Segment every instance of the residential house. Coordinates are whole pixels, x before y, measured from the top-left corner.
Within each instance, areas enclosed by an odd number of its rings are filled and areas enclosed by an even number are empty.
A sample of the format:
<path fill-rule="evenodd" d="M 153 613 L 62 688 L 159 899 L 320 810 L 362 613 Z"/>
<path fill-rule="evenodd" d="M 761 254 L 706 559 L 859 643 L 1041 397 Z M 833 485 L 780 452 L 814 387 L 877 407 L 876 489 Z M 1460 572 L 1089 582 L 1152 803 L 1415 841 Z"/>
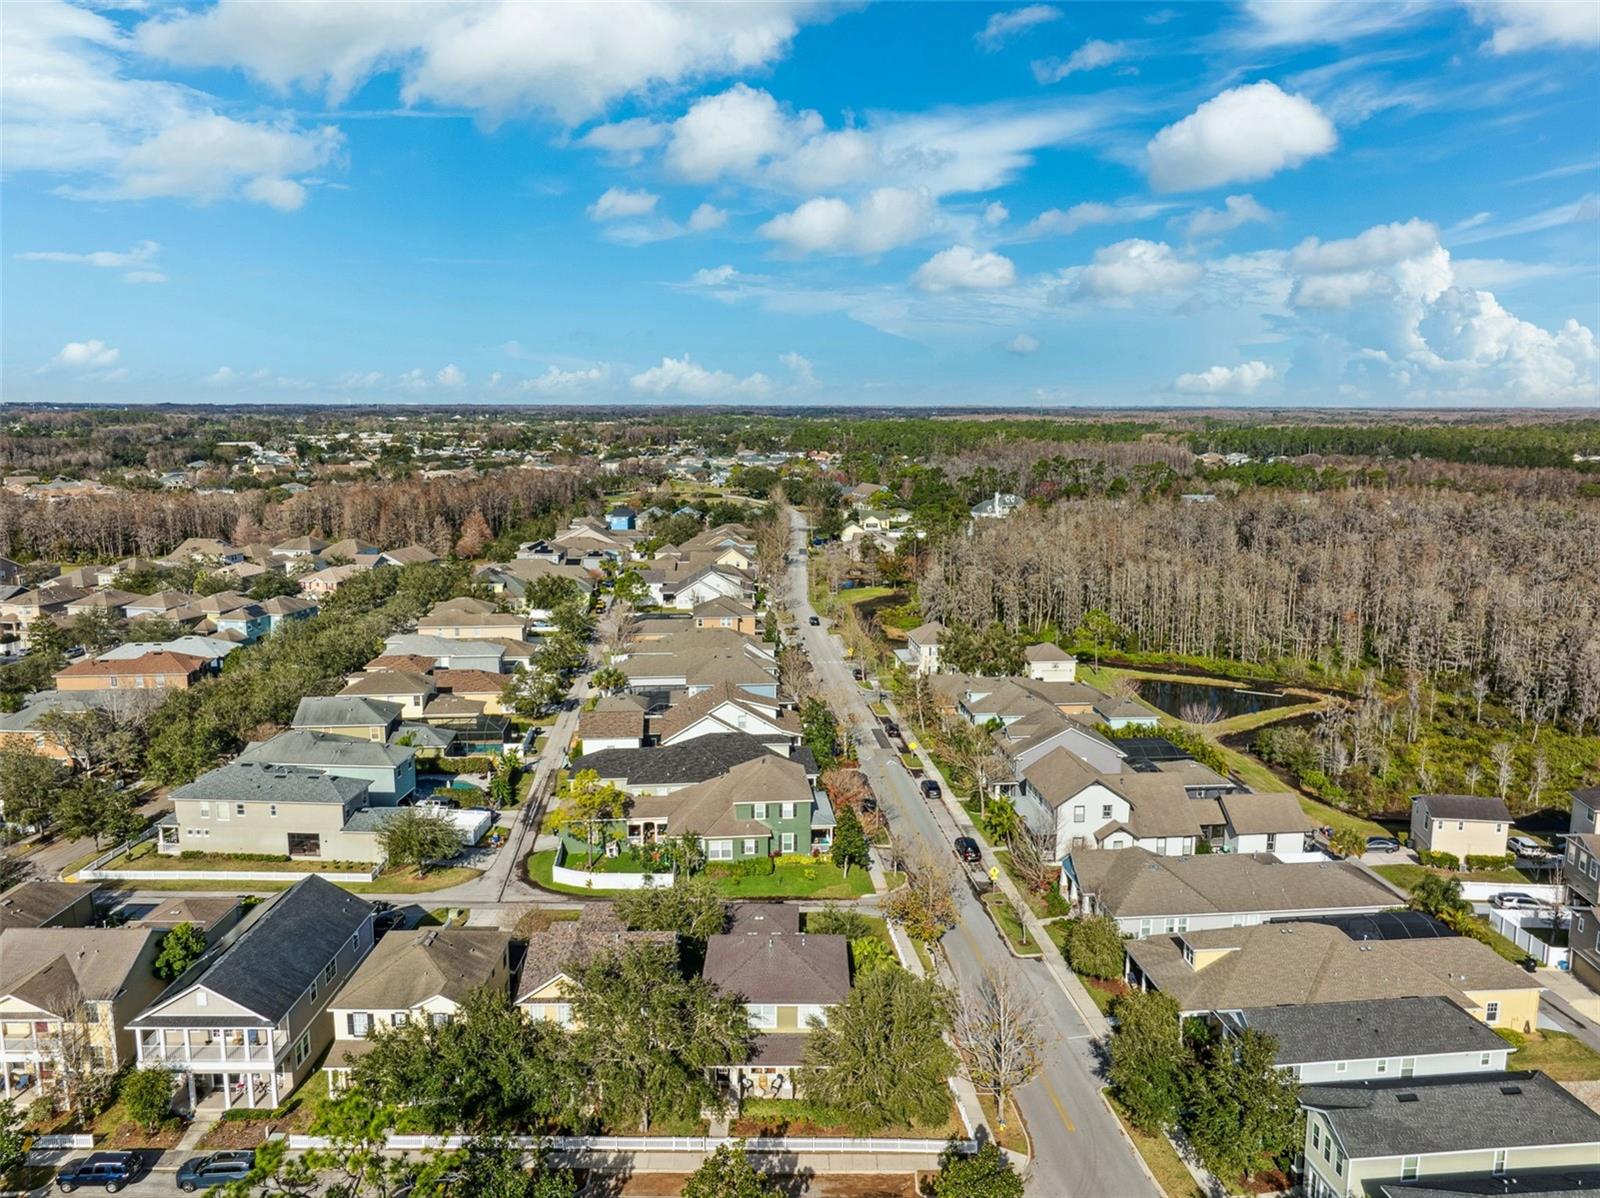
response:
<path fill-rule="evenodd" d="M 428 674 L 440 697 L 449 696 L 476 704 L 479 713 L 492 716 L 510 714 L 503 697 L 509 678 L 504 674 L 474 669 L 445 669 L 435 668 Z M 428 711 L 432 710 L 431 702 Z"/>
<path fill-rule="evenodd" d="M 141 597 L 136 597 L 124 604 L 123 609 L 127 619 L 132 620 L 153 617 L 163 617 L 175 610 L 192 607 L 199 597 L 180 590 L 166 589 Z"/>
<path fill-rule="evenodd" d="M 670 945 L 676 952 L 677 934 L 669 931 L 635 931 L 627 929 L 616 916 L 612 904 L 583 904 L 577 920 L 552 921 L 545 930 L 530 934 L 524 955 L 514 1004 L 531 1018 L 547 1020 L 562 1026 L 572 1026 L 571 992 L 577 970 L 596 958 L 609 953 L 624 953 L 642 944 Z"/>
<path fill-rule="evenodd" d="M 394 549 L 383 551 L 378 557 L 378 564 L 400 566 L 438 563 L 441 559 L 437 554 L 425 547 L 415 544 L 411 544 Z"/>
<path fill-rule="evenodd" d="M 134 593 L 116 589 L 107 589 L 94 591 L 66 605 L 65 611 L 68 616 L 75 617 L 97 612 L 104 613 L 113 620 L 118 620 L 124 617 L 126 604 L 142 598 Z"/>
<path fill-rule="evenodd" d="M 606 515 L 606 527 L 612 531 L 632 531 L 635 527 L 637 513 L 628 505 L 622 504 L 611 509 Z"/>
<path fill-rule="evenodd" d="M 314 875 L 266 901 L 127 1025 L 135 1035 L 140 1067 L 168 1069 L 176 1074 L 188 1108 L 278 1108 L 303 1081 L 331 1040 L 331 1022 L 324 1016 L 328 1003 L 373 948 L 373 910 L 365 901 Z"/>
<path fill-rule="evenodd" d="M 273 556 L 298 561 L 312 559 L 323 552 L 328 548 L 329 542 L 313 536 L 304 536 L 290 539 L 272 546 L 270 551 Z"/>
<path fill-rule="evenodd" d="M 584 754 L 571 761 L 572 771 L 594 770 L 602 781 L 613 783 L 631 795 L 665 795 L 720 777 L 736 766 L 771 755 L 772 751 L 758 739 L 743 732 L 729 732 L 702 737 L 671 747 L 591 747 L 588 738 L 583 740 Z"/>
<path fill-rule="evenodd" d="M 241 647 L 238 641 L 222 637 L 189 634 L 164 642 L 127 642 L 98 655 L 97 661 L 125 661 L 142 657 L 147 654 L 164 652 L 201 658 L 205 661 L 207 669 L 213 672 L 220 671 L 227 656 Z"/>
<path fill-rule="evenodd" d="M 324 565 L 330 566 L 352 562 L 367 558 L 376 559 L 381 553 L 381 547 L 355 538 L 346 538 L 324 546 L 318 555 Z"/>
<path fill-rule="evenodd" d="M 476 669 L 494 673 L 509 672 L 507 664 L 508 648 L 506 643 L 486 640 L 458 639 L 418 633 L 391 636 L 385 641 L 386 654 L 431 657 L 435 666 L 447 669 Z"/>
<path fill-rule="evenodd" d="M 371 700 L 399 708 L 400 718 L 409 720 L 421 718 L 427 704 L 437 692 L 430 674 L 404 669 L 390 669 L 372 670 L 368 672 L 352 676 L 337 698 Z"/>
<path fill-rule="evenodd" d="M 1300 921 L 1154 935 L 1127 943 L 1127 978 L 1132 984 L 1170 994 L 1185 1014 L 1285 1004 L 1359 1002 L 1398 997 L 1443 996 L 1492 1027 L 1523 1031 L 1538 1027 L 1541 982 L 1474 939 L 1452 935 L 1430 939 L 1360 940 L 1333 923 Z"/>
<path fill-rule="evenodd" d="M 1432 1178 L 1514 1179 L 1527 1170 L 1551 1170 L 1600 1165 L 1600 1116 L 1544 1073 L 1525 1071 L 1500 1074 L 1371 1079 L 1346 1084 L 1303 1086 L 1299 1099 L 1306 1113 L 1304 1155 L 1306 1198 L 1366 1198 L 1384 1181 L 1425 1183 Z M 1515 1192 L 1485 1187 L 1481 1194 Z"/>
<path fill-rule="evenodd" d="M 1224 830 L 1221 846 L 1225 852 L 1237 854 L 1268 854 L 1297 853 L 1303 851 L 1317 825 L 1304 811 L 1297 795 L 1290 793 L 1235 793 L 1222 795 L 1217 801 L 1224 819 Z"/>
<path fill-rule="evenodd" d="M 1004 519 L 1020 508 L 1022 501 L 1018 495 L 996 491 L 992 497 L 981 502 L 969 510 L 972 518 Z"/>
<path fill-rule="evenodd" d="M 300 700 L 292 725 L 294 729 L 386 744 L 400 722 L 403 711 L 401 704 L 359 696 L 306 697 Z"/>
<path fill-rule="evenodd" d="M 1600 831 L 1600 786 L 1576 789 L 1572 793 L 1572 803 L 1569 826 L 1569 831 L 1573 833 L 1589 833 Z"/>
<path fill-rule="evenodd" d="M 678 562 L 669 562 L 662 565 L 641 570 L 641 577 L 649 590 L 651 601 L 658 606 L 690 611 L 701 604 L 721 598 L 745 601 L 754 597 L 754 581 L 747 573 L 732 567 Z"/>
<path fill-rule="evenodd" d="M 778 689 L 776 661 L 771 649 L 750 638 L 721 631 L 685 627 L 659 640 L 641 640 L 613 663 L 628 677 L 630 692 L 666 696 L 673 692 L 687 692 L 690 696 L 726 683 L 759 698 L 776 699 Z"/>
<path fill-rule="evenodd" d="M 1592 990 L 1600 991 L 1600 851 L 1600 833 L 1574 831 L 1566 839 L 1563 874 L 1568 891 L 1569 913 L 1568 939 L 1571 974 Z M 1573 821 L 1578 822 L 1577 809 L 1582 801 L 1575 797 Z M 1600 1001 L 1593 1001 L 1589 1015 L 1600 1009 Z"/>
<path fill-rule="evenodd" d="M 1423 1077 L 1505 1071 L 1512 1048 L 1503 1037 L 1443 996 L 1434 995 L 1357 1001 L 1265 1006 L 1212 1013 L 1211 1022 L 1226 1035 L 1237 1036 L 1248 1030 L 1271 1036 L 1277 1045 L 1276 1062 L 1304 1084 L 1334 1083 L 1384 1077 Z"/>
<path fill-rule="evenodd" d="M 213 944 L 240 922 L 248 910 L 237 897 L 197 897 L 176 898 L 154 903 L 149 901 L 126 903 L 117 909 L 113 915 L 127 921 L 125 926 L 155 929 L 164 933 L 181 924 L 189 924 L 204 934 L 208 944 Z"/>
<path fill-rule="evenodd" d="M 309 618 L 317 614 L 320 606 L 315 600 L 294 596 L 276 596 L 260 603 L 261 608 L 267 615 L 270 630 L 276 630 L 288 622 Z"/>
<path fill-rule="evenodd" d="M 795 712 L 785 710 L 775 699 L 766 698 L 729 683 L 724 682 L 691 695 L 650 720 L 650 732 L 658 745 L 669 746 L 686 743 L 697 738 L 731 732 L 742 732 L 755 737 L 770 748 L 788 755 L 798 747 L 803 730 Z"/>
<path fill-rule="evenodd" d="M 210 671 L 208 661 L 200 657 L 160 650 L 132 658 L 123 658 L 80 660 L 54 674 L 55 685 L 59 691 L 142 690 L 168 690 L 187 689 Z"/>
<path fill-rule="evenodd" d="M 316 731 L 292 728 L 263 741 L 247 745 L 235 760 L 269 766 L 289 766 L 319 771 L 333 777 L 353 779 L 368 784 L 368 803 L 379 806 L 393 806 L 410 797 L 416 789 L 414 750 L 404 745 L 381 743 Z"/>
<path fill-rule="evenodd" d="M 15 749 L 35 752 L 70 766 L 76 762 L 66 743 L 56 734 L 45 729 L 48 721 L 43 718 L 51 712 L 81 713 L 102 706 L 102 700 L 114 695 L 120 698 L 124 692 L 95 691 L 79 692 L 46 691 L 28 695 L 22 707 L 15 712 L 0 712 L 0 749 Z"/>
<path fill-rule="evenodd" d="M 1255 926 L 1269 921 L 1376 912 L 1404 904 L 1400 896 L 1377 877 L 1352 862 L 1284 863 L 1265 855 L 1204 854 L 1184 857 L 1160 856 L 1137 847 L 1111 851 L 1092 850 L 1071 854 L 1062 872 L 1062 890 L 1084 912 L 1112 916 L 1124 936 L 1142 939 L 1157 935 Z"/>
<path fill-rule="evenodd" d="M 1453 854 L 1464 865 L 1468 856 L 1504 856 L 1507 852 L 1507 843 L 1511 825 L 1511 815 L 1503 800 L 1493 797 L 1428 794 L 1412 796 L 1409 843 L 1416 850 Z"/>
<path fill-rule="evenodd" d="M 84 928 L 92 925 L 94 914 L 94 896 L 99 888 L 97 883 L 80 884 L 37 879 L 20 883 L 0 895 L 0 931 L 16 928 Z"/>
<path fill-rule="evenodd" d="M 225 565 L 245 560 L 244 553 L 226 542 L 212 538 L 188 538 L 177 546 L 163 561 L 172 563 L 185 564 L 193 563 Z"/>
<path fill-rule="evenodd" d="M 226 635 L 233 635 L 246 644 L 254 643 L 271 630 L 271 619 L 261 605 L 248 597 L 233 591 L 226 591 L 198 598 L 192 606 L 205 615 L 201 627 Z"/>
<path fill-rule="evenodd" d="M 587 756 L 603 750 L 636 750 L 642 747 L 645 737 L 647 700 L 635 695 L 617 695 L 599 699 L 592 709 L 581 711 L 578 717 L 577 738 L 583 755 Z"/>
<path fill-rule="evenodd" d="M 1118 698 L 1108 697 L 1102 702 L 1096 705 L 1095 712 L 1102 722 L 1117 732 L 1129 728 L 1158 729 L 1160 722 L 1160 713 L 1131 695 Z"/>
<path fill-rule="evenodd" d="M 162 935 L 151 928 L 9 927 L 0 932 L 0 1054 L 0 1093 L 7 1099 L 22 1096 L 28 1100 L 88 1071 L 113 1073 L 134 1059 L 134 1043 L 126 1023 L 162 990 L 152 971 Z"/>
<path fill-rule="evenodd" d="M 1027 646 L 1023 652 L 1028 677 L 1036 681 L 1072 683 L 1076 681 L 1077 659 L 1053 643 L 1040 643 Z"/>
<path fill-rule="evenodd" d="M 930 621 L 908 632 L 906 649 L 895 652 L 897 656 L 915 675 L 924 676 L 939 673 L 942 667 L 940 657 L 940 641 L 945 630 L 943 625 L 936 621 Z"/>
<path fill-rule="evenodd" d="M 324 1065 L 331 1091 L 347 1085 L 352 1063 L 371 1049 L 373 1032 L 417 1022 L 442 1023 L 455 1017 L 472 991 L 488 988 L 509 999 L 511 972 L 511 935 L 492 928 L 428 928 L 409 931 L 391 930 L 379 942 L 329 1004 L 334 1039 Z"/>
<path fill-rule="evenodd" d="M 730 932 L 708 938 L 702 976 L 724 993 L 743 999 L 757 1040 L 749 1060 L 735 1062 L 716 1071 L 728 1090 L 741 1098 L 794 1098 L 796 1069 L 803 1063 L 806 1042 L 813 1028 L 827 1022 L 829 1010 L 847 998 L 851 987 L 849 944 L 844 936 L 808 934 L 800 931 L 797 907 L 765 904 L 738 907 Z"/>
<path fill-rule="evenodd" d="M 67 605 L 85 596 L 85 589 L 68 586 L 47 586 L 27 590 L 0 601 L 0 639 L 17 640 L 22 648 L 29 648 L 29 628 L 42 619 L 65 620 Z"/>
<path fill-rule="evenodd" d="M 753 607 L 731 598 L 718 598 L 699 605 L 693 609 L 692 615 L 695 627 L 705 629 L 729 629 L 748 636 L 756 636 L 759 631 L 757 614 Z"/>
<path fill-rule="evenodd" d="M 416 624 L 419 634 L 464 641 L 487 640 L 498 637 L 520 639 L 525 635 L 527 622 L 522 615 L 496 612 L 495 605 L 483 600 L 462 597 L 438 604 Z"/>
<path fill-rule="evenodd" d="M 374 567 L 377 563 L 375 559 L 363 557 L 346 564 L 333 566 L 301 576 L 299 582 L 301 593 L 307 598 L 320 601 L 329 597 L 347 580 Z"/>
<path fill-rule="evenodd" d="M 156 825 L 158 851 L 169 854 L 191 851 L 212 854 L 240 853 L 377 864 L 385 858 L 374 834 L 380 821 L 369 811 L 368 782 L 307 768 L 237 760 L 208 772 L 171 792 L 174 812 Z"/>

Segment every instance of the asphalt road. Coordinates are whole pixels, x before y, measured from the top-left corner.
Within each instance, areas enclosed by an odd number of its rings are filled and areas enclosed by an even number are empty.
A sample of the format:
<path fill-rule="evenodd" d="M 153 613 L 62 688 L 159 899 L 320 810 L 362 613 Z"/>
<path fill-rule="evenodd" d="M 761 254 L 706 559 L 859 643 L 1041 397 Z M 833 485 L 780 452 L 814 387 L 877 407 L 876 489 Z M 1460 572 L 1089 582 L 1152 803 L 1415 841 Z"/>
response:
<path fill-rule="evenodd" d="M 1034 1146 L 1028 1193 L 1055 1198 L 1158 1198 L 1161 1192 L 1152 1185 L 1133 1149 L 1102 1100 L 1090 1032 L 1067 997 L 1039 963 L 1014 960 L 975 897 L 964 886 L 958 890 L 959 923 L 941 942 L 959 987 L 973 986 L 988 968 L 1010 968 L 1033 996 L 1047 1044 L 1045 1065 L 1036 1080 L 1020 1091 L 1018 1097 Z M 875 737 L 858 737 L 860 763 L 890 821 L 896 844 L 903 852 L 919 844 L 953 856 L 954 825 L 943 810 L 926 803 L 894 751 L 879 748 Z M 790 607 L 799 619 L 797 631 L 829 702 L 853 730 L 868 730 L 878 725 L 842 656 L 840 641 L 829 636 L 826 626 L 811 627 L 805 564 L 806 530 L 795 513 L 792 551 L 799 560 L 790 566 Z"/>

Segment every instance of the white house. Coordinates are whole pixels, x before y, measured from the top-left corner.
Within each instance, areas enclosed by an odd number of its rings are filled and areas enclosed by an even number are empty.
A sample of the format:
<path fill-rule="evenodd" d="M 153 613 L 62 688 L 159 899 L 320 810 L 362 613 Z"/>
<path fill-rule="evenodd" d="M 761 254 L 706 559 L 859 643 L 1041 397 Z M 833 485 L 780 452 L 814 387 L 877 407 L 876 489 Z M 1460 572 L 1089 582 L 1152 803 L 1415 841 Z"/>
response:
<path fill-rule="evenodd" d="M 1076 682 L 1077 659 L 1054 644 L 1042 643 L 1028 646 L 1023 653 L 1028 677 L 1041 682 Z"/>
<path fill-rule="evenodd" d="M 939 643 L 944 631 L 943 625 L 936 621 L 930 621 L 907 633 L 907 647 L 897 653 L 903 663 L 920 677 L 939 673 L 941 668 Z"/>

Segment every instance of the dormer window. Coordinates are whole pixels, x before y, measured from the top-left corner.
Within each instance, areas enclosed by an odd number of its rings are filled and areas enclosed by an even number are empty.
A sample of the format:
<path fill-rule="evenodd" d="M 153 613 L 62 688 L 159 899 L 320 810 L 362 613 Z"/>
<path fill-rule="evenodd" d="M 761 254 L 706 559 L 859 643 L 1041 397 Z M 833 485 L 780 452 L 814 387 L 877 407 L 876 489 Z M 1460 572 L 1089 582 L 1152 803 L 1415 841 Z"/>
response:
<path fill-rule="evenodd" d="M 1185 940 L 1182 943 L 1182 950 L 1183 958 L 1188 965 L 1193 969 L 1195 962 L 1195 956 L 1193 948 L 1191 944 Z"/>

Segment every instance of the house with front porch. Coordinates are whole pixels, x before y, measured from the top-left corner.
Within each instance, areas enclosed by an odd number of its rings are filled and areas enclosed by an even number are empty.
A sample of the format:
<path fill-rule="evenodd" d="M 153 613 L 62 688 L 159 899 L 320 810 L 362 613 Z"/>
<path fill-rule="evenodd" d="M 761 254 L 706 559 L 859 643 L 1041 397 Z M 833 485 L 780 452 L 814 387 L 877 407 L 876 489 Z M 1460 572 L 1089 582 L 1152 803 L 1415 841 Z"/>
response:
<path fill-rule="evenodd" d="M 757 1040 L 751 1057 L 716 1070 L 729 1092 L 737 1098 L 792 1098 L 796 1095 L 795 1072 L 803 1063 L 806 1043 L 813 1028 L 827 1023 L 830 1009 L 847 999 L 851 984 L 849 944 L 844 936 L 808 934 L 800 930 L 798 907 L 780 904 L 747 904 L 737 907 L 729 933 L 709 937 L 701 976 L 725 993 L 744 1001 Z"/>
<path fill-rule="evenodd" d="M 313 875 L 266 901 L 128 1024 L 136 1039 L 138 1066 L 171 1070 L 185 1109 L 277 1108 L 306 1079 L 331 1040 L 331 1022 L 325 1015 L 331 999 L 373 948 L 373 910 L 367 902 Z"/>
<path fill-rule="evenodd" d="M 666 795 L 718 778 L 736 766 L 769 755 L 774 751 L 747 733 L 731 732 L 705 736 L 670 747 L 636 748 L 603 748 L 588 752 L 590 741 L 584 740 L 585 753 L 571 762 L 572 771 L 594 770 L 602 781 L 613 783 L 630 795 Z"/>
<path fill-rule="evenodd" d="M 1416 1192 L 1438 1194 L 1574 1194 L 1584 1187 L 1574 1184 L 1572 1172 L 1600 1165 L 1600 1116 L 1544 1073 L 1525 1071 L 1499 1074 L 1372 1079 L 1341 1084 L 1303 1086 L 1299 1097 L 1305 1113 L 1304 1190 L 1308 1198 L 1363 1198 L 1380 1193 L 1406 1193 L 1405 1186 L 1390 1190 L 1384 1183 L 1416 1183 Z M 1543 1170 L 1547 1176 L 1567 1172 L 1566 1185 L 1521 1189 L 1518 1183 Z"/>
<path fill-rule="evenodd" d="M 347 1084 L 353 1063 L 371 1049 L 373 1033 L 417 1022 L 444 1023 L 454 1018 L 472 991 L 488 988 L 509 999 L 511 972 L 511 934 L 494 928 L 428 928 L 386 933 L 329 1005 L 334 1040 L 323 1066 L 332 1092 Z"/>
<path fill-rule="evenodd" d="M 126 1022 L 161 992 L 162 984 L 152 973 L 162 934 L 153 928 L 9 927 L 0 932 L 0 1054 L 0 1097 L 28 1103 L 43 1093 L 60 1094 L 70 1078 L 89 1072 L 116 1072 L 135 1058 L 133 1037 Z"/>

